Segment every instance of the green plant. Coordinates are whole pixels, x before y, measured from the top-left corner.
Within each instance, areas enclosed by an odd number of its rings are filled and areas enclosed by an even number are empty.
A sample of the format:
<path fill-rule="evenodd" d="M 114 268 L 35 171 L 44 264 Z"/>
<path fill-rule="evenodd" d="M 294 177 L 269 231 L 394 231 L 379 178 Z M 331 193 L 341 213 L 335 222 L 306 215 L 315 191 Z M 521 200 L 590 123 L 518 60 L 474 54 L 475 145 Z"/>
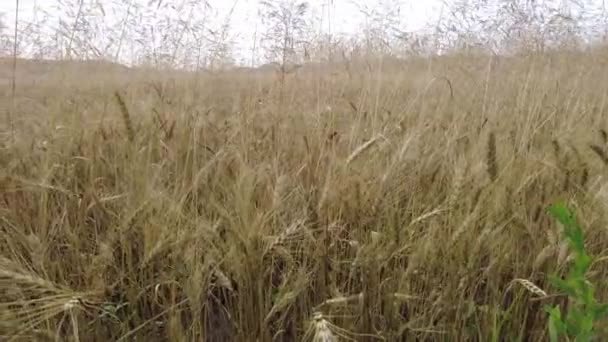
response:
<path fill-rule="evenodd" d="M 546 307 L 549 317 L 548 327 L 551 341 L 557 341 L 560 336 L 577 341 L 591 341 L 595 334 L 594 325 L 599 319 L 608 312 L 608 305 L 599 303 L 595 297 L 595 291 L 593 285 L 586 279 L 586 275 L 592 263 L 592 258 L 585 249 L 583 230 L 577 222 L 574 211 L 569 210 L 564 204 L 556 203 L 549 208 L 550 213 L 562 226 L 563 232 L 574 255 L 574 263 L 565 280 L 555 276 L 550 277 L 551 283 L 559 289 L 567 294 L 572 305 L 568 305 L 568 310 L 564 315 L 558 306 Z"/>

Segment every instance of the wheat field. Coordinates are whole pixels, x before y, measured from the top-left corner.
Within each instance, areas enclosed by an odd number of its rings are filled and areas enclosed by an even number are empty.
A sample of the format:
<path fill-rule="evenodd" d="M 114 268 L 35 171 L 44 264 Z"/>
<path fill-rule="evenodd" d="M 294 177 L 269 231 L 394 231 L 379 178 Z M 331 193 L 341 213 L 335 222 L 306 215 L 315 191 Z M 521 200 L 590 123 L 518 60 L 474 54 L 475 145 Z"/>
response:
<path fill-rule="evenodd" d="M 603 276 L 608 270 L 602 258 L 608 255 L 607 207 L 608 201 L 608 50 L 596 49 L 583 52 L 558 51 L 501 57 L 473 53 L 404 61 L 339 64 L 328 70 L 302 69 L 287 75 L 281 84 L 273 73 L 241 70 L 212 73 L 177 73 L 70 63 L 46 66 L 27 78 L 28 62 L 21 60 L 14 102 L 9 84 L 0 84 L 4 106 L 13 108 L 12 128 L 3 120 L 0 152 L 0 337 L 10 341 L 547 341 L 545 304 L 568 305 L 568 300 L 547 283 L 547 274 L 565 274 L 572 258 L 554 220 L 545 211 L 556 200 L 566 200 L 580 215 L 590 253 L 598 257 L 590 275 L 600 299 L 608 296 Z"/>

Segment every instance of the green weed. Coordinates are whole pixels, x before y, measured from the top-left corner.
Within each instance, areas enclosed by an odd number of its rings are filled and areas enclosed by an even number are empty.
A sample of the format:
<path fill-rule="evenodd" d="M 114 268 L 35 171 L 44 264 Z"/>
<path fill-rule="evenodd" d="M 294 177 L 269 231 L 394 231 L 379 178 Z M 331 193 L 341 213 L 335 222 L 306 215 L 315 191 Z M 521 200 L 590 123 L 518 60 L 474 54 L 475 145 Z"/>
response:
<path fill-rule="evenodd" d="M 564 204 L 558 203 L 549 208 L 550 214 L 561 224 L 563 233 L 568 241 L 569 246 L 574 254 L 574 263 L 565 279 L 555 276 L 550 277 L 550 282 L 561 291 L 568 295 L 569 306 L 566 312 L 562 312 L 559 306 L 548 306 L 544 309 L 549 313 L 548 327 L 551 341 L 556 342 L 560 337 L 564 337 L 568 340 L 581 341 L 591 341 L 596 335 L 595 327 L 597 323 L 608 311 L 608 305 L 599 303 L 595 296 L 595 290 L 593 284 L 585 277 L 594 259 L 586 252 L 583 231 L 576 219 L 574 212 L 567 208 Z"/>

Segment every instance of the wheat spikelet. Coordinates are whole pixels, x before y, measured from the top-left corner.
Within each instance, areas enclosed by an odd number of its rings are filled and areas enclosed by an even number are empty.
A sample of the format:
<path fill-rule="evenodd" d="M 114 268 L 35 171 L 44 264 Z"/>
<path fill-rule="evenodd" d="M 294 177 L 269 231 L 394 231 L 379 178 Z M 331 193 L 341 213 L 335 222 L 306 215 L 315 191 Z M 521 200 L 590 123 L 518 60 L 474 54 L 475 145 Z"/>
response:
<path fill-rule="evenodd" d="M 571 180 L 572 170 L 568 168 L 565 171 L 565 176 L 563 188 L 563 191 L 567 191 L 569 189 L 571 182 Z"/>
<path fill-rule="evenodd" d="M 415 218 L 410 222 L 408 226 L 412 226 L 429 218 L 437 215 L 445 211 L 446 210 L 441 208 L 437 208 L 429 212 L 423 214 Z"/>
<path fill-rule="evenodd" d="M 325 210 L 325 207 L 329 194 L 331 186 L 332 179 L 331 168 L 329 167 L 328 166 L 327 170 L 323 187 L 321 191 L 317 205 L 317 210 L 320 214 L 324 208 Z"/>
<path fill-rule="evenodd" d="M 537 270 L 541 269 L 544 264 L 545 264 L 547 260 L 553 256 L 555 252 L 555 246 L 551 245 L 546 245 L 541 251 L 536 258 L 533 263 L 533 267 L 536 271 Z"/>
<path fill-rule="evenodd" d="M 566 241 L 562 241 L 559 246 L 557 260 L 557 264 L 560 266 L 564 264 L 568 259 L 570 255 L 570 251 L 568 242 Z"/>
<path fill-rule="evenodd" d="M 0 288 L 9 290 L 13 289 L 19 295 L 19 299 L 12 301 L 5 298 L 0 304 L 0 319 L 16 329 L 11 332 L 11 336 L 19 336 L 30 332 L 44 322 L 52 319 L 60 314 L 64 317 L 59 324 L 60 328 L 67 316 L 70 320 L 74 340 L 79 342 L 78 309 L 83 309 L 83 304 L 86 296 L 60 287 L 51 282 L 31 274 L 25 274 L 9 270 L 0 270 Z"/>
<path fill-rule="evenodd" d="M 313 342 L 338 342 L 337 338 L 331 331 L 329 323 L 322 317 L 320 317 L 315 319 L 314 327 L 315 333 L 314 332 Z"/>
<path fill-rule="evenodd" d="M 553 139 L 555 140 L 552 140 L 552 144 L 554 153 L 555 159 L 559 162 L 561 158 L 561 147 L 557 139 Z"/>
<path fill-rule="evenodd" d="M 579 150 L 575 144 L 569 141 L 567 146 L 568 146 L 574 155 L 578 162 L 583 162 L 584 160 Z M 567 160 L 563 161 L 566 163 L 569 161 Z"/>
<path fill-rule="evenodd" d="M 312 342 L 337 342 L 339 337 L 344 340 L 351 341 L 355 341 L 354 337 L 363 337 L 375 339 L 384 340 L 383 338 L 375 335 L 353 333 L 337 326 L 328 321 L 321 312 L 315 312 L 313 316 L 313 320 L 306 333 L 305 340 L 312 334 Z"/>
<path fill-rule="evenodd" d="M 284 203 L 285 198 L 287 195 L 289 187 L 289 178 L 285 175 L 281 175 L 276 179 L 275 184 L 273 191 L 272 198 L 272 207 L 276 210 L 281 207 Z"/>
<path fill-rule="evenodd" d="M 115 93 L 115 97 L 117 101 L 120 108 L 124 124 L 127 132 L 128 138 L 131 142 L 133 142 L 135 138 L 135 134 L 130 114 L 127 106 L 126 103 L 119 92 L 117 90 Z"/>
<path fill-rule="evenodd" d="M 37 276 L 29 274 L 24 274 L 14 271 L 6 269 L 0 269 L 0 288 L 7 288 L 11 287 L 28 289 L 28 292 L 37 294 L 52 293 L 60 293 L 64 291 L 53 283 Z"/>
<path fill-rule="evenodd" d="M 328 299 L 322 303 L 318 306 L 329 306 L 348 305 L 356 303 L 359 304 L 363 303 L 364 296 L 363 292 L 358 294 L 345 297 L 344 296 Z"/>
<path fill-rule="evenodd" d="M 332 325 L 325 318 L 321 312 L 315 312 L 306 332 L 305 336 L 305 340 L 311 338 L 312 342 L 337 342 L 338 340 L 332 331 Z"/>
<path fill-rule="evenodd" d="M 537 296 L 542 297 L 547 297 L 547 293 L 539 287 L 530 281 L 526 279 L 515 279 L 512 281 L 518 283 L 521 285 L 527 290 Z"/>
<path fill-rule="evenodd" d="M 357 114 L 359 111 L 358 107 L 357 107 L 353 101 L 349 100 L 347 101 L 350 107 L 353 111 L 354 114 Z"/>
<path fill-rule="evenodd" d="M 378 142 L 379 139 L 382 138 L 382 134 L 377 136 L 369 140 L 363 144 L 353 151 L 346 161 L 346 165 L 348 165 L 352 163 L 355 159 Z"/>
<path fill-rule="evenodd" d="M 404 301 L 419 300 L 422 298 L 418 296 L 415 296 L 406 294 L 398 293 L 394 293 L 390 295 L 392 296 L 391 297 L 397 301 L 401 301 L 402 302 Z"/>
<path fill-rule="evenodd" d="M 594 153 L 598 156 L 605 165 L 608 165 L 608 156 L 603 148 L 597 145 L 593 144 L 592 144 L 589 146 Z"/>
<path fill-rule="evenodd" d="M 78 323 L 77 310 L 80 306 L 80 299 L 76 298 L 73 298 L 67 302 L 63 306 L 63 312 L 69 315 L 70 321 L 72 328 L 73 337 L 75 342 L 80 342 L 79 333 L 79 327 Z M 61 327 L 61 324 L 58 326 Z"/>
<path fill-rule="evenodd" d="M 509 133 L 509 140 L 510 142 L 513 146 L 515 153 L 517 150 L 517 134 L 515 130 L 510 130 Z"/>
<path fill-rule="evenodd" d="M 494 229 L 495 227 L 488 225 L 481 231 L 477 233 L 477 237 L 474 244 L 470 247 L 470 252 L 469 250 L 470 255 L 481 255 L 482 250 L 488 246 L 492 240 L 492 235 L 496 233 L 500 229 Z M 477 262 L 476 258 L 470 258 L 468 262 L 468 266 L 471 267 Z"/>
<path fill-rule="evenodd" d="M 554 153 L 555 158 L 558 168 L 565 173 L 565 177 L 563 187 L 564 192 L 569 188 L 571 176 L 571 170 L 568 166 L 569 160 L 569 155 L 566 153 L 562 153 L 562 149 L 558 141 L 555 138 L 552 142 Z"/>
<path fill-rule="evenodd" d="M 473 221 L 478 218 L 479 206 L 477 206 L 465 219 L 460 225 L 452 234 L 450 241 L 451 245 L 453 245 L 459 241 L 461 237 L 470 226 Z"/>
<path fill-rule="evenodd" d="M 455 169 L 454 174 L 452 185 L 452 190 L 448 199 L 448 208 L 453 209 L 461 194 L 462 188 L 464 184 L 465 174 L 465 169 L 466 169 L 465 165 L 466 160 L 461 157 L 458 162 Z"/>
<path fill-rule="evenodd" d="M 305 239 L 307 238 L 306 233 L 304 227 L 305 219 L 298 219 L 291 223 L 289 226 L 282 230 L 278 236 L 273 236 L 269 237 L 270 241 L 268 249 L 269 250 L 279 246 L 278 245 L 294 240 Z"/>
<path fill-rule="evenodd" d="M 298 271 L 298 274 L 293 279 L 287 287 L 287 281 L 281 286 L 278 292 L 276 300 L 274 304 L 266 316 L 264 320 L 268 325 L 276 313 L 283 312 L 287 308 L 293 305 L 301 293 L 304 293 L 309 283 L 309 278 L 307 273 L 303 271 Z"/>
<path fill-rule="evenodd" d="M 583 188 L 586 188 L 587 185 L 589 180 L 589 171 L 588 167 L 585 162 L 583 165 L 583 170 L 581 175 L 580 184 Z"/>
<path fill-rule="evenodd" d="M 486 157 L 487 171 L 492 181 L 496 181 L 498 174 L 497 154 L 496 141 L 495 133 L 491 132 L 489 135 L 488 144 L 487 156 Z"/>

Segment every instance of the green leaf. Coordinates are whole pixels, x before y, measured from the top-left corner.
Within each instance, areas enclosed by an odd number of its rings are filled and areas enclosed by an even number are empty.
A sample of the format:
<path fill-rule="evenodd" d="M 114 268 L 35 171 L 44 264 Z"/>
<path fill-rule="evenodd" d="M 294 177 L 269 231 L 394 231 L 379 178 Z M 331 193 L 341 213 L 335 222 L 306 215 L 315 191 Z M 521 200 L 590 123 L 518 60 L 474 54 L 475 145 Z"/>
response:
<path fill-rule="evenodd" d="M 580 332 L 584 333 L 586 335 L 590 335 L 593 331 L 594 326 L 594 322 L 591 316 L 590 315 L 586 315 L 580 322 L 579 331 Z"/>
<path fill-rule="evenodd" d="M 576 288 L 571 284 L 570 279 L 564 280 L 558 277 L 554 276 L 549 276 L 549 280 L 552 285 L 556 287 L 570 296 L 576 296 Z"/>
<path fill-rule="evenodd" d="M 595 319 L 599 319 L 606 315 L 607 313 L 608 315 L 608 304 L 595 304 L 598 306 L 593 309 L 593 314 Z"/>
<path fill-rule="evenodd" d="M 586 273 L 590 266 L 592 262 L 592 258 L 588 255 L 585 253 L 581 253 L 583 254 L 577 254 L 575 258 L 575 262 L 574 266 L 576 271 L 581 275 L 587 274 Z"/>
<path fill-rule="evenodd" d="M 573 214 L 571 213 L 565 205 L 560 202 L 553 205 L 549 207 L 549 211 L 552 216 L 556 219 L 563 225 L 566 230 L 573 226 L 574 220 Z"/>
<path fill-rule="evenodd" d="M 560 335 L 565 332 L 565 327 L 561 319 L 561 313 L 558 307 L 550 307 L 546 306 L 545 310 L 549 315 L 549 320 L 548 325 L 550 340 L 552 342 L 557 342 Z"/>
<path fill-rule="evenodd" d="M 565 233 L 569 240 L 570 245 L 575 252 L 584 253 L 584 237 L 583 232 L 576 220 L 575 214 L 568 209 L 564 204 L 558 203 L 559 204 L 552 205 L 549 209 L 550 214 L 560 222 L 563 226 Z"/>
<path fill-rule="evenodd" d="M 570 303 L 568 311 L 562 315 L 558 307 L 545 308 L 549 315 L 548 328 L 551 341 L 556 341 L 562 335 L 568 339 L 583 342 L 590 341 L 594 333 L 594 326 L 597 320 L 608 314 L 608 304 L 599 304 L 595 297 L 595 290 L 593 284 L 585 277 L 594 259 L 585 250 L 584 234 L 582 229 L 578 224 L 574 213 L 562 203 L 558 203 L 549 207 L 548 211 L 562 226 L 562 233 L 567 239 L 570 247 L 574 252 L 574 262 L 570 271 L 565 279 L 554 276 L 549 276 L 549 281 L 556 287 L 568 295 Z"/>

